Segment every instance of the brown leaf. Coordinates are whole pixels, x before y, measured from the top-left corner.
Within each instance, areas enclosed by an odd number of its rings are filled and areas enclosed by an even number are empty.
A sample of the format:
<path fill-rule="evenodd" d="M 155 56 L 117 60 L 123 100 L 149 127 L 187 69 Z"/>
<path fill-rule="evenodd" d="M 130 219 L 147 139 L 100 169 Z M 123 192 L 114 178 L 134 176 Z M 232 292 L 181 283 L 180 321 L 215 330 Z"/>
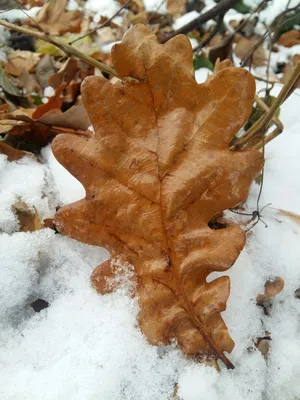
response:
<path fill-rule="evenodd" d="M 241 59 L 241 60 L 253 49 L 257 42 L 257 39 L 249 39 L 241 37 L 234 50 L 235 55 Z M 265 65 L 266 61 L 266 54 L 264 49 L 261 44 L 255 51 L 254 51 L 250 61 L 254 67 L 257 67 Z"/>
<path fill-rule="evenodd" d="M 0 154 L 4 154 L 7 156 L 7 160 L 10 161 L 16 161 L 26 156 L 35 158 L 32 153 L 31 153 L 21 150 L 16 149 L 10 146 L 4 142 L 2 141 L 0 141 Z"/>
<path fill-rule="evenodd" d="M 142 12 L 145 9 L 143 0 L 133 0 L 127 5 L 129 6 L 125 7 L 132 11 L 136 13 Z M 127 3 L 127 0 L 119 0 L 120 5 L 122 6 Z"/>
<path fill-rule="evenodd" d="M 48 86 L 49 86 L 48 80 L 55 74 L 55 69 L 54 69 L 52 57 L 48 54 L 46 54 L 39 62 L 36 67 L 36 75 L 40 85 L 44 89 Z"/>
<path fill-rule="evenodd" d="M 257 339 L 256 346 L 257 348 L 266 360 L 268 357 L 270 348 L 271 340 L 272 340 L 270 335 L 267 331 L 266 336 Z"/>
<path fill-rule="evenodd" d="M 55 88 L 55 89 L 59 87 L 64 83 L 69 83 L 73 80 L 80 69 L 78 66 L 78 60 L 72 57 L 71 57 L 67 59 L 67 60 L 63 65 L 58 72 L 49 77 L 48 82 L 51 87 Z"/>
<path fill-rule="evenodd" d="M 182 15 L 185 11 L 187 0 L 167 0 L 167 10 L 169 14 L 174 15 Z"/>
<path fill-rule="evenodd" d="M 278 294 L 283 290 L 284 286 L 284 281 L 281 277 L 277 276 L 272 280 L 267 280 L 264 287 L 265 288 L 264 293 L 265 294 L 259 295 L 257 296 L 256 300 L 258 305 L 261 305 L 272 297 L 276 296 Z"/>
<path fill-rule="evenodd" d="M 34 211 L 33 211 L 28 207 L 26 203 L 22 201 L 18 201 L 13 205 L 13 209 L 17 216 L 20 225 L 20 229 L 18 229 L 22 232 L 32 232 L 38 230 L 42 228 L 40 220 L 39 215 L 36 209 L 34 207 Z"/>
<path fill-rule="evenodd" d="M 91 123 L 83 106 L 80 100 L 65 112 L 60 111 L 63 101 L 60 95 L 65 86 L 62 86 L 56 89 L 54 96 L 50 97 L 48 102 L 39 106 L 34 109 L 19 109 L 11 113 L 0 113 L 0 132 L 7 132 L 6 141 L 13 146 L 17 145 L 20 141 L 24 141 L 28 143 L 33 144 L 38 148 L 44 147 L 59 133 L 66 132 L 89 136 L 90 134 L 87 130 Z M 29 150 L 36 151 L 36 148 Z"/>
<path fill-rule="evenodd" d="M 80 10 L 71 11 L 67 11 L 66 8 L 68 0 L 61 0 L 55 1 L 51 0 L 45 4 L 38 14 L 35 20 L 42 29 L 47 32 L 51 34 L 57 35 L 61 35 L 67 32 L 78 33 L 81 29 L 82 16 Z M 26 22 L 31 25 L 36 25 L 30 19 Z"/>
<path fill-rule="evenodd" d="M 290 31 L 283 33 L 280 37 L 278 41 L 278 45 L 279 44 L 286 47 L 291 47 L 295 45 L 299 45 L 300 43 L 300 31 L 298 30 L 290 30 Z"/>
<path fill-rule="evenodd" d="M 39 84 L 35 78 L 35 76 L 34 74 L 30 74 L 25 70 L 23 70 L 23 73 L 19 76 L 18 85 L 19 87 L 23 89 L 25 94 L 28 95 L 34 92 L 38 93 L 41 92 L 41 88 Z"/>
<path fill-rule="evenodd" d="M 229 151 L 228 146 L 234 136 L 247 120 L 251 110 L 255 92 L 254 78 L 245 69 L 225 68 L 205 84 L 197 84 L 194 78 L 192 49 L 187 37 L 180 34 L 161 46 L 149 29 L 142 25 L 137 25 L 126 33 L 121 44 L 115 45 L 112 51 L 112 61 L 117 72 L 125 81 L 113 84 L 101 77 L 87 77 L 82 87 L 82 99 L 95 130 L 93 138 L 87 140 L 69 135 L 60 135 L 53 141 L 53 150 L 57 160 L 82 183 L 86 190 L 86 198 L 61 209 L 56 213 L 55 224 L 60 232 L 83 242 L 106 247 L 115 256 L 134 265 L 140 306 L 139 322 L 141 329 L 151 344 L 166 344 L 175 337 L 187 355 L 196 355 L 200 358 L 219 358 L 229 367 L 233 367 L 222 352 L 231 352 L 234 343 L 220 314 L 225 309 L 230 290 L 229 278 L 224 276 L 208 283 L 206 279 L 212 271 L 226 271 L 234 263 L 245 243 L 245 232 L 237 226 L 214 230 L 207 225 L 213 216 L 242 202 L 246 197 L 251 183 L 263 165 L 263 156 L 257 151 Z M 109 265 L 98 277 L 99 281 L 94 283 L 101 293 L 107 293 L 106 277 L 114 273 Z"/>
<path fill-rule="evenodd" d="M 233 36 L 229 36 L 224 38 L 225 39 L 213 46 L 214 47 L 209 48 L 208 57 L 210 61 L 214 64 L 218 58 L 222 61 L 231 57 L 232 53 L 232 48 Z"/>
<path fill-rule="evenodd" d="M 43 224 L 44 228 L 48 228 L 54 230 L 56 232 L 57 232 L 55 224 L 53 218 L 47 218 L 43 220 Z"/>
<path fill-rule="evenodd" d="M 28 51 L 17 50 L 12 52 L 8 56 L 8 61 L 5 66 L 6 73 L 19 77 L 24 71 L 33 72 L 35 66 L 38 62 L 40 58 L 39 54 Z"/>

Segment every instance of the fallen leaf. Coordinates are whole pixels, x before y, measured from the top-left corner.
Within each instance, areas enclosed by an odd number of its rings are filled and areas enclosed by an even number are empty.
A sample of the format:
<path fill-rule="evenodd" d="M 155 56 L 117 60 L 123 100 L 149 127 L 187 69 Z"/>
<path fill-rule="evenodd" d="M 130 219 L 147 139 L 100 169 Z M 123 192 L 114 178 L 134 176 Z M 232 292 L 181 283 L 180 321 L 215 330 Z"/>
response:
<path fill-rule="evenodd" d="M 232 45 L 234 37 L 232 35 L 228 35 L 230 36 L 224 38 L 221 42 L 208 49 L 208 57 L 210 61 L 214 64 L 218 58 L 222 61 L 226 59 L 227 59 L 231 58 L 232 52 Z"/>
<path fill-rule="evenodd" d="M 57 232 L 55 224 L 53 218 L 47 218 L 43 220 L 43 224 L 44 228 L 48 228 L 54 230 L 56 232 Z"/>
<path fill-rule="evenodd" d="M 26 51 L 16 50 L 18 51 L 11 52 L 8 56 L 8 60 L 5 66 L 5 72 L 11 75 L 18 77 L 25 71 L 29 72 L 33 72 L 34 68 L 40 59 L 40 55 L 36 53 L 30 51 Z"/>
<path fill-rule="evenodd" d="M 61 35 L 67 32 L 80 32 L 81 28 L 82 16 L 81 12 L 79 10 L 71 11 L 67 11 L 66 7 L 68 3 L 68 0 L 60 0 L 56 1 L 50 0 L 42 8 L 36 17 L 34 22 L 30 19 L 26 22 L 31 25 L 35 25 L 36 22 L 43 30 L 51 34 L 57 35 Z"/>
<path fill-rule="evenodd" d="M 283 290 L 284 286 L 284 281 L 281 277 L 277 276 L 276 275 L 275 279 L 269 280 L 266 281 L 264 288 L 264 294 L 260 295 L 257 296 L 256 300 L 257 304 L 261 305 L 262 304 L 266 301 L 280 293 Z"/>
<path fill-rule="evenodd" d="M 169 14 L 178 16 L 184 14 L 185 12 L 187 0 L 167 0 L 167 10 Z"/>
<path fill-rule="evenodd" d="M 26 146 L 26 149 L 36 153 L 42 147 L 46 146 L 58 133 L 67 132 L 80 135 L 91 136 L 87 130 L 90 125 L 90 122 L 86 112 L 80 100 L 65 112 L 60 111 L 63 101 L 61 97 L 61 93 L 66 86 L 62 86 L 56 89 L 54 96 L 50 97 L 48 102 L 33 109 L 18 109 L 11 113 L 0 113 L 0 133 L 7 133 L 5 137 L 7 143 L 18 148 L 21 141 L 34 146 Z"/>
<path fill-rule="evenodd" d="M 278 45 L 279 44 L 286 47 L 292 47 L 296 45 L 300 45 L 300 31 L 298 30 L 290 30 L 290 31 L 283 33 L 280 37 L 278 41 Z"/>
<path fill-rule="evenodd" d="M 145 9 L 143 0 L 133 0 L 127 5 L 126 9 L 127 8 L 132 11 L 136 13 L 138 13 L 144 11 Z M 126 5 L 127 0 L 119 0 L 120 5 L 123 6 L 125 3 Z"/>
<path fill-rule="evenodd" d="M 266 336 L 257 339 L 256 346 L 257 348 L 266 360 L 268 357 L 270 348 L 271 340 L 272 340 L 270 334 L 268 333 L 267 332 Z"/>
<path fill-rule="evenodd" d="M 26 203 L 22 201 L 18 201 L 13 205 L 13 209 L 18 219 L 20 227 L 19 231 L 24 232 L 32 232 L 38 230 L 42 228 L 39 215 L 36 209 L 34 207 L 34 211 L 33 211 L 28 207 Z"/>
<path fill-rule="evenodd" d="M 257 39 L 251 38 L 253 39 L 242 38 L 237 42 L 234 52 L 236 56 L 243 60 L 245 56 L 249 54 L 249 53 L 254 47 L 257 43 Z M 257 67 L 265 65 L 266 61 L 266 56 L 265 49 L 264 49 L 261 44 L 253 53 L 251 59 L 248 61 L 255 67 Z"/>
<path fill-rule="evenodd" d="M 0 141 L 0 154 L 4 154 L 7 156 L 7 160 L 10 161 L 16 161 L 26 156 L 28 157 L 32 157 L 34 158 L 33 154 L 25 151 L 16 149 L 14 148 L 2 141 Z"/>
<path fill-rule="evenodd" d="M 87 77 L 82 86 L 82 96 L 84 104 L 95 130 L 95 135 L 87 140 L 70 135 L 59 135 L 52 144 L 53 152 L 58 161 L 82 183 L 86 190 L 86 198 L 60 209 L 55 216 L 55 224 L 59 232 L 86 243 L 107 247 L 113 256 L 134 265 L 140 306 L 139 326 L 151 344 L 165 345 L 175 338 L 186 354 L 205 359 L 221 359 L 229 369 L 233 367 L 223 352 L 231 352 L 234 343 L 220 314 L 225 309 L 230 290 L 229 278 L 224 276 L 208 283 L 205 278 L 213 271 L 225 271 L 234 263 L 245 243 L 245 232 L 237 226 L 214 230 L 208 226 L 210 220 L 217 214 L 242 202 L 246 197 L 251 183 L 263 166 L 263 156 L 257 151 L 229 151 L 228 146 L 232 138 L 243 125 L 250 114 L 255 92 L 255 84 L 251 73 L 239 68 L 224 68 L 205 84 L 197 84 L 194 78 L 193 52 L 188 38 L 180 34 L 161 46 L 149 29 L 142 25 L 137 25 L 126 33 L 121 44 L 115 45 L 112 50 L 112 62 L 118 74 L 125 81 L 113 84 L 101 77 Z M 108 265 L 106 273 L 97 275 L 98 283 L 94 285 L 102 294 L 110 290 L 106 285 L 106 276 L 114 273 Z"/>
<path fill-rule="evenodd" d="M 21 93 L 17 86 L 15 82 L 7 76 L 6 72 L 2 69 L 1 64 L 0 63 L 0 87 L 6 92 L 14 96 L 21 96 Z"/>
<path fill-rule="evenodd" d="M 44 89 L 48 86 L 49 86 L 48 80 L 56 73 L 51 56 L 47 54 L 40 61 L 37 65 L 36 68 L 36 76 L 40 85 Z"/>
<path fill-rule="evenodd" d="M 19 76 L 18 85 L 21 89 L 22 88 L 25 95 L 29 95 L 34 92 L 37 93 L 41 92 L 41 88 L 39 84 L 36 79 L 34 74 L 30 74 L 25 70 L 23 70 L 23 73 Z"/>
<path fill-rule="evenodd" d="M 48 83 L 51 87 L 55 88 L 60 87 L 62 84 L 66 83 L 70 83 L 76 76 L 76 75 L 80 69 L 78 65 L 78 60 L 73 57 L 71 57 L 67 59 L 67 60 L 59 70 L 58 72 L 50 76 L 48 80 Z"/>

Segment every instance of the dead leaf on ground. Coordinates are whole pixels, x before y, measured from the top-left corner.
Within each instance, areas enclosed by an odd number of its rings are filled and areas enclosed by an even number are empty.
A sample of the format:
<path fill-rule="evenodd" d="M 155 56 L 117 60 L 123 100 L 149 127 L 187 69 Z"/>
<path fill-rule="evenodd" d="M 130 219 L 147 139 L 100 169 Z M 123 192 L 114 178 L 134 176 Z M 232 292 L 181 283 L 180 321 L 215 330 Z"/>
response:
<path fill-rule="evenodd" d="M 245 56 L 249 54 L 249 53 L 254 47 L 257 43 L 258 39 L 251 38 L 253 39 L 241 38 L 236 45 L 234 52 L 236 56 L 243 60 Z M 249 62 L 250 63 L 255 67 L 257 67 L 265 65 L 266 61 L 266 53 L 264 48 L 263 48 L 261 44 L 253 53 Z"/>
<path fill-rule="evenodd" d="M 178 16 L 184 14 L 185 12 L 187 0 L 167 0 L 167 10 L 169 14 Z"/>
<path fill-rule="evenodd" d="M 59 70 L 58 72 L 49 77 L 48 82 L 48 83 L 51 87 L 56 88 L 60 86 L 64 83 L 70 83 L 72 79 L 74 79 L 76 75 L 80 69 L 78 65 L 78 61 L 75 57 L 71 57 L 67 59 L 67 60 Z"/>
<path fill-rule="evenodd" d="M 36 76 L 39 83 L 43 89 L 44 89 L 49 86 L 48 80 L 56 73 L 56 71 L 54 67 L 52 58 L 51 56 L 47 54 L 42 58 L 36 66 Z"/>
<path fill-rule="evenodd" d="M 13 209 L 18 219 L 20 227 L 19 231 L 24 232 L 33 232 L 42 228 L 39 215 L 37 211 L 33 206 L 34 210 L 30 209 L 27 204 L 23 201 L 18 201 L 13 205 Z"/>
<path fill-rule="evenodd" d="M 222 61 L 226 59 L 230 59 L 232 55 L 232 50 L 233 36 L 231 35 L 227 37 L 226 37 L 220 42 L 212 47 L 211 46 L 208 50 L 208 57 L 210 61 L 214 64 L 218 58 Z"/>
<path fill-rule="evenodd" d="M 23 89 L 23 93 L 26 95 L 29 95 L 34 92 L 36 93 L 40 93 L 42 96 L 41 87 L 37 81 L 34 74 L 27 73 L 29 72 L 23 69 L 23 73 L 19 76 L 18 82 L 18 86 Z"/>
<path fill-rule="evenodd" d="M 36 23 L 45 31 L 51 34 L 57 35 L 61 35 L 67 32 L 72 32 L 77 33 L 81 31 L 81 23 L 83 18 L 81 13 L 79 10 L 71 11 L 67 11 L 66 7 L 68 3 L 68 0 L 63 0 L 55 1 L 51 0 L 46 3 L 35 18 Z M 30 19 L 26 22 L 31 25 L 35 25 L 36 24 Z"/>
<path fill-rule="evenodd" d="M 26 156 L 28 157 L 35 158 L 33 154 L 32 153 L 21 150 L 16 149 L 14 148 L 2 141 L 0 141 L 0 154 L 4 154 L 7 156 L 7 160 L 10 161 L 16 161 Z"/>
<path fill-rule="evenodd" d="M 143 0 L 133 0 L 127 5 L 129 6 L 125 7 L 132 11 L 136 13 L 138 13 L 144 11 L 145 9 Z M 125 3 L 126 5 L 127 0 L 118 0 L 121 6 L 123 6 Z"/>
<path fill-rule="evenodd" d="M 290 31 L 283 33 L 280 37 L 278 41 L 278 45 L 279 44 L 286 47 L 291 47 L 296 45 L 300 45 L 300 31 L 298 30 L 290 30 Z"/>
<path fill-rule="evenodd" d="M 29 72 L 29 73 L 34 71 L 34 68 L 40 59 L 40 55 L 36 53 L 29 51 L 25 51 L 17 50 L 12 52 L 8 56 L 8 60 L 5 66 L 5 71 L 9 74 L 18 77 L 25 71 Z"/>
<path fill-rule="evenodd" d="M 300 288 L 298 288 L 294 293 L 295 297 L 298 299 L 300 299 Z"/>
<path fill-rule="evenodd" d="M 267 359 L 269 354 L 271 342 L 272 341 L 271 336 L 269 332 L 266 332 L 265 336 L 263 337 L 258 338 L 256 344 L 255 344 L 257 348 L 265 359 Z"/>
<path fill-rule="evenodd" d="M 224 276 L 208 283 L 205 278 L 213 271 L 225 271 L 234 263 L 245 243 L 245 232 L 237 226 L 214 230 L 207 225 L 213 216 L 242 202 L 246 197 L 251 183 L 263 166 L 262 154 L 254 150 L 240 152 L 227 149 L 230 141 L 247 120 L 250 113 L 255 92 L 255 83 L 251 74 L 241 68 L 224 68 L 207 83 L 197 84 L 194 78 L 193 52 L 188 38 L 180 34 L 161 46 L 149 29 L 142 25 L 137 25 L 126 33 L 121 44 L 115 45 L 112 51 L 112 61 L 117 72 L 125 81 L 113 84 L 101 77 L 88 77 L 82 85 L 82 99 L 95 130 L 95 135 L 87 140 L 70 135 L 60 135 L 53 141 L 53 151 L 58 161 L 82 183 L 86 190 L 86 198 L 59 210 L 55 218 L 55 225 L 60 232 L 83 242 L 106 247 L 115 256 L 134 265 L 140 306 L 139 325 L 151 344 L 164 345 L 175 337 L 187 355 L 194 355 L 203 360 L 220 358 L 228 367 L 233 367 L 222 352 L 231 352 L 234 343 L 220 314 L 225 309 L 230 290 L 229 278 Z M 104 276 L 99 276 L 97 287 L 102 294 L 108 290 Z"/>
<path fill-rule="evenodd" d="M 37 151 L 48 143 L 58 134 L 63 132 L 91 136 L 87 130 L 90 125 L 88 116 L 80 100 L 65 112 L 61 111 L 63 101 L 61 97 L 61 93 L 65 86 L 62 86 L 56 89 L 54 96 L 50 97 L 48 102 L 39 106 L 34 109 L 18 109 L 11 113 L 0 113 L 0 133 L 6 133 L 5 140 L 13 146 L 18 146 L 18 143 L 23 142 L 36 146 L 29 149 L 32 151 Z"/>
<path fill-rule="evenodd" d="M 256 301 L 259 305 L 267 301 L 272 297 L 276 296 L 277 295 L 283 290 L 284 286 L 284 281 L 281 277 L 277 276 L 276 275 L 275 279 L 269 280 L 266 281 L 264 288 L 264 294 L 260 295 L 257 296 Z"/>

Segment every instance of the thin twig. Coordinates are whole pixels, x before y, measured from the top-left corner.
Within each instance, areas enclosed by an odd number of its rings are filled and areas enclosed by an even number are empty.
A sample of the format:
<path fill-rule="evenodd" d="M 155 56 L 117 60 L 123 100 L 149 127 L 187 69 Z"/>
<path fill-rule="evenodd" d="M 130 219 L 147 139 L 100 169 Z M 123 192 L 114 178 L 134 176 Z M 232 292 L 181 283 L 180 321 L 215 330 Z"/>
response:
<path fill-rule="evenodd" d="M 206 39 L 202 42 L 195 48 L 194 48 L 193 52 L 196 52 L 200 50 L 208 44 L 212 39 L 219 31 L 222 24 L 224 18 L 225 12 L 221 12 L 223 13 L 220 13 L 217 19 L 217 22 L 214 28 Z"/>
<path fill-rule="evenodd" d="M 95 33 L 98 30 L 108 25 L 115 17 L 119 15 L 122 10 L 129 5 L 129 3 L 133 0 L 127 0 L 127 2 L 111 17 L 106 21 L 100 25 L 91 30 L 83 35 L 77 38 L 70 42 L 68 43 L 71 45 L 80 40 Z"/>
<path fill-rule="evenodd" d="M 118 77 L 116 71 L 112 68 L 108 66 L 85 54 L 76 48 L 69 44 L 65 43 L 60 39 L 52 36 L 50 34 L 36 31 L 13 24 L 3 20 L 0 20 L 0 24 L 10 30 L 16 31 L 36 38 L 47 42 L 55 46 L 60 49 L 68 56 L 74 56 L 80 59 L 86 63 L 93 66 L 101 71 L 117 77 Z"/>
<path fill-rule="evenodd" d="M 202 24 L 203 24 L 212 19 L 218 15 L 223 12 L 225 13 L 227 11 L 237 3 L 237 0 L 223 0 L 214 7 L 210 9 L 209 10 L 182 27 L 174 32 L 162 38 L 161 43 L 165 43 L 166 42 L 171 38 L 179 34 L 185 34 L 197 28 Z"/>
<path fill-rule="evenodd" d="M 269 30 L 269 29 L 266 30 L 264 34 L 255 44 L 243 58 L 241 61 L 241 65 L 242 67 L 246 65 L 252 56 L 255 51 L 264 41 L 266 39 L 271 35 L 274 34 L 274 41 L 275 43 L 276 34 L 284 23 L 286 23 L 292 19 L 296 16 L 298 16 L 300 13 L 297 13 L 297 14 L 280 23 L 280 22 L 273 28 Z M 278 16 L 286 15 L 284 14 L 291 10 L 286 10 Z"/>

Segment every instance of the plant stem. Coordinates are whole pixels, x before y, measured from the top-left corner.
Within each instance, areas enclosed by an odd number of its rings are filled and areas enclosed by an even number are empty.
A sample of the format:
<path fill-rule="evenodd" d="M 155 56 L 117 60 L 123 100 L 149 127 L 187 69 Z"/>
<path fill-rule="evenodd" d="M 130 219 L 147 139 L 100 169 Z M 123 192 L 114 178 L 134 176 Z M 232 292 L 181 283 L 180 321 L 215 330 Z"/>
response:
<path fill-rule="evenodd" d="M 91 65 L 100 70 L 111 75 L 118 77 L 116 71 L 112 68 L 100 62 L 85 54 L 76 48 L 70 45 L 71 44 L 64 43 L 61 39 L 54 37 L 47 33 L 41 32 L 36 31 L 13 24 L 8 22 L 4 20 L 0 20 L 0 24 L 10 30 L 16 31 L 42 40 L 54 45 L 60 49 L 68 56 L 75 56 L 83 61 L 88 64 Z"/>
<path fill-rule="evenodd" d="M 247 142 L 252 139 L 255 135 L 263 130 L 269 123 L 275 115 L 277 111 L 282 104 L 291 93 L 295 86 L 295 84 L 299 78 L 300 74 L 300 63 L 298 63 L 294 69 L 289 79 L 284 85 L 281 90 L 278 96 L 266 114 L 259 119 L 247 132 L 245 135 L 238 139 L 232 147 L 232 149 L 240 149 L 246 146 Z"/>

